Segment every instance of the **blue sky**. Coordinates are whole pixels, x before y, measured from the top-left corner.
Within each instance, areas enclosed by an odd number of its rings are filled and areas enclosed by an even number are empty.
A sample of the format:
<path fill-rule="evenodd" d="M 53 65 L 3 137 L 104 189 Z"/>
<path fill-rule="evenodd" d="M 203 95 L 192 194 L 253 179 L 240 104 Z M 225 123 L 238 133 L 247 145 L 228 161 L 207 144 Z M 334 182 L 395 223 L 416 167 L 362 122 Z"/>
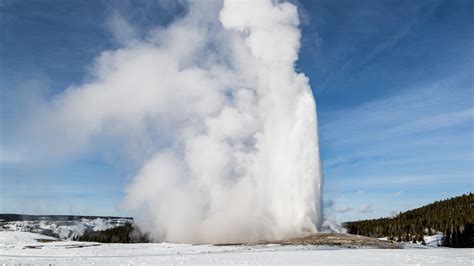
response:
<path fill-rule="evenodd" d="M 386 216 L 437 200 L 474 191 L 474 109 L 473 66 L 474 24 L 472 18 L 474 2 L 466 0 L 432 1 L 297 1 L 302 23 L 303 39 L 297 69 L 308 76 L 318 105 L 320 141 L 325 177 L 324 196 L 328 210 L 338 221 Z M 126 215 L 119 207 L 124 188 L 136 170 L 98 151 L 47 163 L 18 159 L 12 151 L 23 140 L 16 137 L 16 129 L 21 127 L 29 101 L 37 95 L 53 97 L 70 85 L 79 84 L 89 79 L 90 68 L 95 58 L 103 51 L 120 47 L 119 39 L 113 35 L 110 20 L 115 16 L 122 16 L 142 33 L 157 25 L 165 26 L 185 11 L 177 1 L 49 1 L 45 0 L 25 1 L 0 1 L 0 138 L 0 212 L 116 215 Z M 112 151 L 121 147 L 109 147 Z"/>

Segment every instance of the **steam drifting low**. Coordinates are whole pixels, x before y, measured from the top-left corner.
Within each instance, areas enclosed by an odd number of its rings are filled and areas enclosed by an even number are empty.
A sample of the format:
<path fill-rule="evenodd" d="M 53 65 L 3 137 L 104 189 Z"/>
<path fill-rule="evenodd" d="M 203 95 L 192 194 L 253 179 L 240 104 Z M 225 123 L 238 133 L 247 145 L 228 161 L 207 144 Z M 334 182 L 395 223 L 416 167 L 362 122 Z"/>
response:
<path fill-rule="evenodd" d="M 223 3 L 203 1 L 190 2 L 186 15 L 167 26 L 154 28 L 143 38 L 126 38 L 123 48 L 102 53 L 95 64 L 93 81 L 80 86 L 69 88 L 46 106 L 41 115 L 41 123 L 48 123 L 47 128 L 64 137 L 65 145 L 57 145 L 57 149 L 73 149 L 89 144 L 92 138 L 112 136 L 126 147 L 128 160 L 140 163 L 139 170 L 127 188 L 123 207 L 135 214 L 137 224 L 156 241 L 203 243 L 247 242 L 278 239 L 308 232 L 316 232 L 322 220 L 321 194 L 322 178 L 318 144 L 315 102 L 306 76 L 294 70 L 300 44 L 299 20 L 296 6 L 289 3 L 273 3 L 269 0 L 239 1 L 227 0 Z"/>

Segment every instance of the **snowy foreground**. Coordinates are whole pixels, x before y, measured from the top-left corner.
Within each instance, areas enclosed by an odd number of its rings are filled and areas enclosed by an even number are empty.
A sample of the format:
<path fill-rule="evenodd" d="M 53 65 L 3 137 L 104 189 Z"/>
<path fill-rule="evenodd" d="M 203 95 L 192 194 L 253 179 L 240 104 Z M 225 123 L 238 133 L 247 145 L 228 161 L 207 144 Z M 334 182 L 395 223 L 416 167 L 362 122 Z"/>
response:
<path fill-rule="evenodd" d="M 300 246 L 260 245 L 248 246 L 244 245 L 228 246 L 172 244 L 165 243 L 158 244 L 103 244 L 87 242 L 57 241 L 53 238 L 32 233 L 0 231 L 0 264 L 74 264 L 78 265 L 97 264 L 182 264 L 187 263 L 210 264 L 317 264 L 323 265 L 330 264 L 370 264 L 374 265 L 387 264 L 425 264 L 448 265 L 474 265 L 474 249 L 424 248 L 394 249 L 345 249 L 330 247 Z"/>

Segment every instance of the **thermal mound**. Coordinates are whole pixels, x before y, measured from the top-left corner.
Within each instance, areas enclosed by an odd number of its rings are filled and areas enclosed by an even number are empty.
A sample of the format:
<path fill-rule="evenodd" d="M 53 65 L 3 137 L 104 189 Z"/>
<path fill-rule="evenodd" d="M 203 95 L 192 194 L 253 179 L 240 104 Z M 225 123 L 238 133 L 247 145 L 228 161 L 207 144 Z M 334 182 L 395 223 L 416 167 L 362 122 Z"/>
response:
<path fill-rule="evenodd" d="M 346 248 L 368 248 L 391 249 L 399 249 L 403 247 L 396 243 L 390 241 L 382 240 L 375 238 L 349 234 L 335 233 L 316 233 L 303 236 L 291 238 L 284 239 L 275 241 L 266 241 L 258 243 L 268 245 L 268 244 L 287 245 L 301 245 L 324 246 L 336 246 Z M 239 245 L 234 243 L 235 244 L 217 244 L 220 245 Z"/>
<path fill-rule="evenodd" d="M 365 247 L 370 248 L 395 249 L 402 248 L 399 244 L 389 241 L 381 240 L 374 238 L 356 235 L 349 234 L 333 233 L 318 233 L 310 235 L 286 239 L 280 241 L 270 242 L 271 243 L 279 244 L 284 245 L 318 245 L 339 246 L 347 248 L 361 248 Z"/>

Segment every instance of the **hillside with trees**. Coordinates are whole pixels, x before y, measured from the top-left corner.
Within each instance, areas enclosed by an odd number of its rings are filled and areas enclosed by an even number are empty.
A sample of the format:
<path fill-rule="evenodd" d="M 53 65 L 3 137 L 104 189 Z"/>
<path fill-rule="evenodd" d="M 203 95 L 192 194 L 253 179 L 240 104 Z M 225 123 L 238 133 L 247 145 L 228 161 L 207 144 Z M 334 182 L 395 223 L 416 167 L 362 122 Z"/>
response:
<path fill-rule="evenodd" d="M 83 235 L 76 237 L 72 240 L 79 241 L 88 241 L 104 243 L 146 243 L 150 242 L 148 235 L 141 233 L 138 228 L 133 226 L 131 223 L 127 223 L 127 224 L 119 226 L 102 231 L 94 231 L 90 230 L 86 231 Z"/>
<path fill-rule="evenodd" d="M 348 222 L 342 224 L 348 231 L 348 233 L 373 237 L 388 237 L 390 240 L 403 241 L 423 242 L 423 236 L 433 235 L 440 231 L 444 236 L 443 245 L 447 247 L 474 247 L 474 213 L 473 209 L 474 203 L 474 194 L 470 193 L 464 195 L 440 201 L 415 209 L 399 213 L 396 217 Z"/>

